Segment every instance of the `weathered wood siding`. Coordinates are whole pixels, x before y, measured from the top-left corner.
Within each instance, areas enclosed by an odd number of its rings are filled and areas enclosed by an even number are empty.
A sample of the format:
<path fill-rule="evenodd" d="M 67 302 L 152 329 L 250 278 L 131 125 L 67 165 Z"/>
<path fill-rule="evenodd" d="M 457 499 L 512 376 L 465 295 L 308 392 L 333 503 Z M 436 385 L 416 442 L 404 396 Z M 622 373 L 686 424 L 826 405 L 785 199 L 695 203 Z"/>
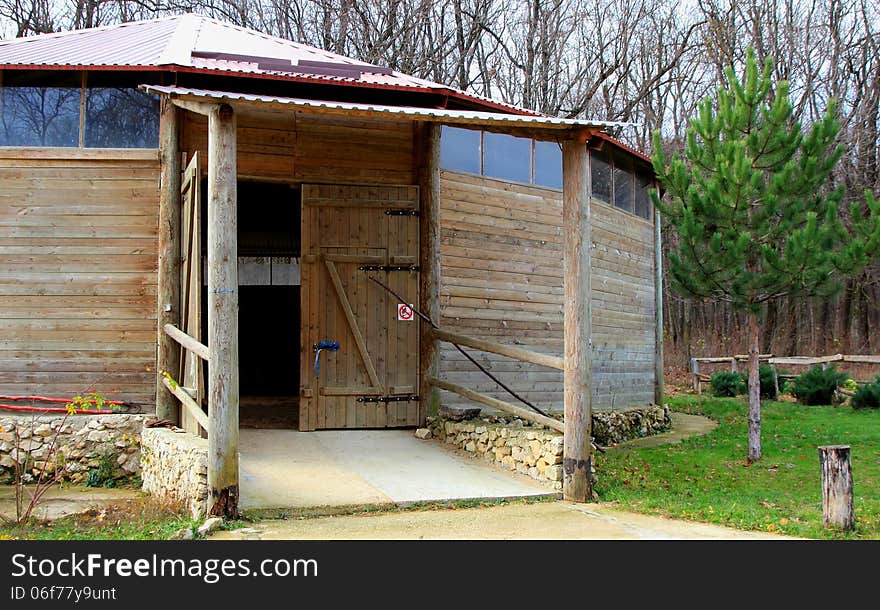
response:
<path fill-rule="evenodd" d="M 458 333 L 521 346 L 541 353 L 563 354 L 562 199 L 559 190 L 517 184 L 445 170 L 441 172 L 441 326 Z M 592 208 L 593 270 L 593 339 L 596 350 L 593 369 L 594 409 L 615 409 L 652 402 L 654 382 L 653 224 L 594 200 Z M 525 398 L 542 407 L 562 409 L 562 372 L 491 354 L 468 350 L 483 365 Z M 516 402 L 461 355 L 453 346 L 444 343 L 441 352 L 441 376 L 456 383 L 501 399 Z M 464 399 L 444 392 L 444 404 L 462 404 Z"/>
<path fill-rule="evenodd" d="M 155 396 L 157 225 L 159 169 L 157 151 L 129 151 L 0 149 L 0 388 L 0 394 L 33 394 L 70 397 L 94 388 L 109 397 L 152 407 Z"/>
<path fill-rule="evenodd" d="M 159 167 L 157 151 L 0 148 L 0 393 L 71 396 L 93 388 L 107 396 L 142 405 L 145 410 L 154 409 L 155 385 Z M 412 124 L 301 118 L 285 120 L 243 117 L 238 126 L 239 177 L 297 182 L 333 182 L 390 184 L 415 184 Z M 186 112 L 180 149 L 207 152 L 207 124 L 204 118 Z"/>
<path fill-rule="evenodd" d="M 406 185 L 416 183 L 413 164 L 413 127 L 411 123 L 349 120 L 338 118 L 309 117 L 283 118 L 242 116 L 238 120 L 238 177 L 308 183 L 337 183 Z M 204 116 L 186 113 L 183 149 L 190 154 L 197 149 L 207 154 L 207 122 Z"/>

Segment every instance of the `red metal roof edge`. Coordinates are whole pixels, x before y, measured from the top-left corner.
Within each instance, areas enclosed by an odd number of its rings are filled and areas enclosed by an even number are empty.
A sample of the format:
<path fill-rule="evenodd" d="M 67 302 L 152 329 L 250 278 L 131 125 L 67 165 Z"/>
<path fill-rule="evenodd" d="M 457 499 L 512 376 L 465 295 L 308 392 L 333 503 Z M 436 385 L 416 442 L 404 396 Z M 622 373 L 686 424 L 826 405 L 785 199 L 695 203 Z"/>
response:
<path fill-rule="evenodd" d="M 136 64 L 120 65 L 98 64 L 0 64 L 0 70 L 34 70 L 111 71 L 193 73 L 293 82 L 332 85 L 357 88 L 426 93 L 443 95 L 495 110 L 523 116 L 542 116 L 541 113 L 485 98 L 474 96 L 453 88 L 448 88 L 439 84 L 435 87 L 429 87 L 412 84 L 402 85 L 368 82 L 356 82 L 350 79 L 336 78 L 316 78 L 308 76 L 270 72 L 248 72 L 237 70 L 225 70 L 217 68 L 206 68 L 191 66 L 182 66 L 178 64 Z"/>

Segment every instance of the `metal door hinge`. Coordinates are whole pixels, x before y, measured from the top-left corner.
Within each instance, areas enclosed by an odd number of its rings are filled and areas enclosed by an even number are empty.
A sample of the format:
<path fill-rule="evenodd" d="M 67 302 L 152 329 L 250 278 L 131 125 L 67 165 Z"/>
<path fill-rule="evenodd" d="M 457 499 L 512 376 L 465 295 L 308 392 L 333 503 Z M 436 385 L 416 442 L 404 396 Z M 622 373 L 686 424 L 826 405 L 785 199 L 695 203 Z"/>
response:
<path fill-rule="evenodd" d="M 420 269 L 419 265 L 362 265 L 357 268 L 362 271 L 384 271 L 388 272 L 395 271 L 401 271 L 418 272 Z"/>
<path fill-rule="evenodd" d="M 356 400 L 361 403 L 376 403 L 380 402 L 384 403 L 395 402 L 401 402 L 418 401 L 420 396 L 414 395 L 404 395 L 402 396 L 359 396 Z"/>
<path fill-rule="evenodd" d="M 384 214 L 391 216 L 419 216 L 419 211 L 412 209 L 398 209 L 386 209 Z"/>

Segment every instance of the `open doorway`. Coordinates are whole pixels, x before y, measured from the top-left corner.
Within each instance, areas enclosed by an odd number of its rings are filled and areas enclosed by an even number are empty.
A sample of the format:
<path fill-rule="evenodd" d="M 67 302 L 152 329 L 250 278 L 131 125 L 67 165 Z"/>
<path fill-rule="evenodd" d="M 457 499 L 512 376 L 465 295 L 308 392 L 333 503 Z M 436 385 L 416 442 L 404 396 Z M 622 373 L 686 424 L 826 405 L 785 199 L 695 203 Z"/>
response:
<path fill-rule="evenodd" d="M 239 181 L 237 186 L 239 305 L 239 340 L 240 428 L 297 428 L 299 415 L 300 335 L 300 268 L 301 228 L 300 189 L 287 184 L 246 181 Z M 204 336 L 207 336 L 207 310 L 203 315 Z M 207 193 L 203 193 L 203 200 L 207 202 Z M 206 293 L 202 303 L 208 303 Z"/>

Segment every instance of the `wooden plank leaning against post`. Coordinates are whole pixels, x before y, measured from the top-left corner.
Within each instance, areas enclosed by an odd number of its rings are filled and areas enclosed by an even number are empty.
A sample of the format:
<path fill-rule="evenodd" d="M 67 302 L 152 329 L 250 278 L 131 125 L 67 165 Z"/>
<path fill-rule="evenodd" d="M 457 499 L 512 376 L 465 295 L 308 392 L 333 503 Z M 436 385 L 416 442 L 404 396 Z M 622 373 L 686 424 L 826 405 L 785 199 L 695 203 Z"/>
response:
<path fill-rule="evenodd" d="M 852 530 L 855 524 L 853 498 L 853 483 L 851 465 L 851 453 L 850 446 L 842 445 L 822 446 L 818 447 L 821 478 L 823 505 L 823 525 L 827 528 L 837 528 L 843 530 Z"/>

